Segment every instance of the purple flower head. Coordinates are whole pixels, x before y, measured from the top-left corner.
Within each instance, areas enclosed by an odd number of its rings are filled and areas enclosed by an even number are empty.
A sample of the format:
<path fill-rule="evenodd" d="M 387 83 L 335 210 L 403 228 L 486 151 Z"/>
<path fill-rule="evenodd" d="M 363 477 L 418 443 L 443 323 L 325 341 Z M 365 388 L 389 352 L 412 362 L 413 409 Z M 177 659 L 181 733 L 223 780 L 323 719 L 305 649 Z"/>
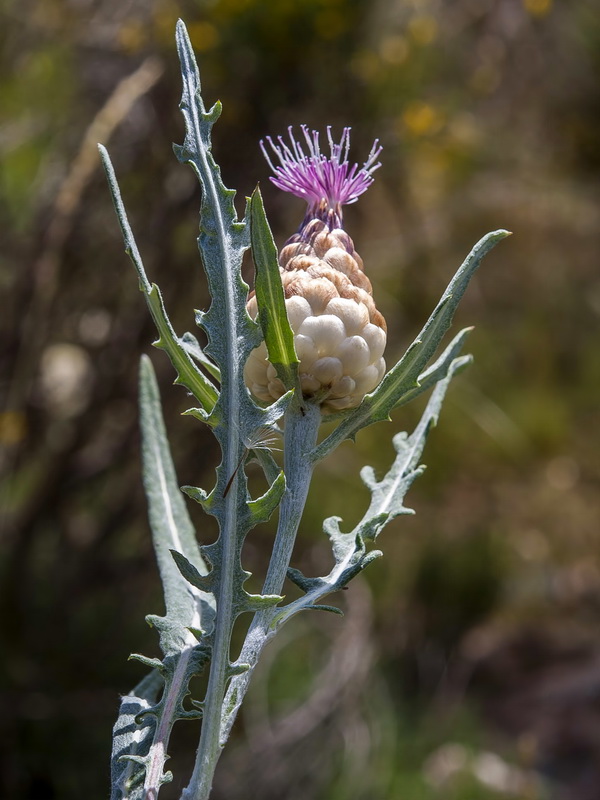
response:
<path fill-rule="evenodd" d="M 374 180 L 372 173 L 381 165 L 377 160 L 382 148 L 376 139 L 367 159 L 361 168 L 355 163 L 351 165 L 348 160 L 350 141 L 350 127 L 344 128 L 339 144 L 333 142 L 330 125 L 326 130 L 330 149 L 329 157 L 320 152 L 319 132 L 309 130 L 306 125 L 301 125 L 306 147 L 294 138 L 291 125 L 288 129 L 290 146 L 279 136 L 277 145 L 270 136 L 265 138 L 280 163 L 275 165 L 269 155 L 262 139 L 260 143 L 263 153 L 274 174 L 270 179 L 276 186 L 305 200 L 308 205 L 307 218 L 321 218 L 333 227 L 340 227 L 342 218 L 341 206 L 356 202 L 359 196 L 366 191 Z"/>

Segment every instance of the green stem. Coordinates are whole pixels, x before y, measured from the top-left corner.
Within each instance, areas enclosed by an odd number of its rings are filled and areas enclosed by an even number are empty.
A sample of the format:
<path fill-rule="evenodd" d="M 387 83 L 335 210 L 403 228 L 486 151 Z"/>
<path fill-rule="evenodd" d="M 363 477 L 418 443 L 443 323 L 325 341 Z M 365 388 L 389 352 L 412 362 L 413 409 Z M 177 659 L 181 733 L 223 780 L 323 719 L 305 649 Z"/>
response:
<path fill-rule="evenodd" d="M 322 412 L 317 404 L 305 403 L 302 408 L 295 404 L 286 412 L 284 438 L 284 471 L 286 478 L 286 489 L 281 502 L 278 528 L 268 570 L 263 587 L 263 594 L 280 594 L 287 574 L 298 528 L 304 509 L 315 463 L 310 456 L 316 442 Z M 252 672 L 264 647 L 276 632 L 272 622 L 277 613 L 276 609 L 271 608 L 257 612 L 250 627 L 240 654 L 238 661 L 249 665 L 249 670 L 232 678 L 225 696 L 220 739 L 222 747 L 226 742 L 249 684 Z"/>

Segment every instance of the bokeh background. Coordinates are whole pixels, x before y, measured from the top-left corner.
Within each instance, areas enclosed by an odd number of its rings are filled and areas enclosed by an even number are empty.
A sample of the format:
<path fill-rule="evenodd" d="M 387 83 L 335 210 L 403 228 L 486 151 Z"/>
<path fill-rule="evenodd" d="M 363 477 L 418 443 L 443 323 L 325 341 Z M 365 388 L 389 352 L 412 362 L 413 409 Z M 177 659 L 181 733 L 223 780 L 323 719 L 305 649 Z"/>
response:
<path fill-rule="evenodd" d="M 214 150 L 227 185 L 237 189 L 239 206 L 260 179 L 275 236 L 280 245 L 302 220 L 303 204 L 271 186 L 257 141 L 295 124 L 353 126 L 352 155 L 360 162 L 377 136 L 385 147 L 374 187 L 346 213 L 347 227 L 364 259 L 389 330 L 389 362 L 403 353 L 472 244 L 489 230 L 504 227 L 515 232 L 489 255 L 464 299 L 455 325 L 476 325 L 469 344 L 476 362 L 455 381 L 423 458 L 429 467 L 407 497 L 417 515 L 396 520 L 380 539 L 385 553 L 340 599 L 347 619 L 310 614 L 289 625 L 267 653 L 217 775 L 214 800 L 482 800 L 492 798 L 595 800 L 600 796 L 600 367 L 599 336 L 600 6 L 593 0 L 180 0 L 2 0 L 0 22 L 1 415 L 0 670 L 0 797 L 22 800 L 94 800 L 107 796 L 110 735 L 119 699 L 143 674 L 128 653 L 158 654 L 156 635 L 144 624 L 144 614 L 163 612 L 140 481 L 136 401 L 138 356 L 149 351 L 154 332 L 123 246 L 94 145 L 108 144 L 147 269 L 160 286 L 179 332 L 193 328 L 193 307 L 207 307 L 206 289 L 195 246 L 199 194 L 192 171 L 176 163 L 170 144 L 183 140 L 173 25 L 183 16 L 198 54 L 207 104 L 221 98 L 225 110 L 214 132 Z M 392 461 L 391 434 L 414 425 L 423 404 L 397 411 L 392 423 L 370 428 L 319 468 L 294 562 L 312 575 L 329 568 L 328 544 L 319 527 L 325 515 L 341 514 L 349 527 L 358 520 L 368 498 L 357 472 L 367 462 L 381 472 Z M 154 351 L 180 481 L 210 487 L 218 455 L 205 429 L 180 413 L 187 405 L 164 354 Z M 165 800 L 178 797 L 189 773 L 198 732 L 196 723 L 177 725 L 172 743 L 175 784 L 164 789 Z M 260 579 L 273 530 L 265 525 L 249 539 L 244 562 Z M 201 540 L 210 541 L 215 529 L 192 508 Z"/>

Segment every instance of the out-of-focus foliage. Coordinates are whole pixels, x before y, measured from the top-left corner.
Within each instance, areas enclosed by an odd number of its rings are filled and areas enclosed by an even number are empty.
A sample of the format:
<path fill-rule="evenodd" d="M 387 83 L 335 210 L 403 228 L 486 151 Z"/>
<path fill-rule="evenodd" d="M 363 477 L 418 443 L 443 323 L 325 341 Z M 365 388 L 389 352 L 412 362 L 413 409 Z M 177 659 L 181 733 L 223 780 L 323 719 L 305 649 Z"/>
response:
<path fill-rule="evenodd" d="M 110 732 L 119 696 L 139 679 L 139 668 L 125 660 L 130 651 L 152 653 L 153 638 L 142 616 L 163 611 L 141 495 L 136 408 L 137 360 L 154 335 L 121 242 L 94 148 L 98 138 L 110 146 L 150 277 L 159 281 L 179 331 L 192 328 L 192 307 L 207 307 L 196 247 L 198 196 L 193 176 L 174 159 L 169 144 L 182 139 L 173 33 L 177 16 L 185 18 L 198 54 L 205 96 L 225 104 L 215 148 L 227 184 L 248 195 L 261 179 L 265 204 L 280 245 L 300 222 L 304 207 L 270 186 L 257 139 L 295 124 L 353 126 L 353 151 L 359 161 L 377 135 L 386 147 L 373 189 L 345 216 L 389 325 L 389 361 L 404 350 L 473 241 L 487 230 L 505 226 L 516 235 L 491 255 L 465 298 L 458 322 L 478 326 L 470 341 L 476 364 L 457 380 L 428 448 L 428 472 L 407 498 L 418 514 L 392 525 L 380 541 L 388 556 L 346 594 L 347 620 L 300 618 L 271 650 L 217 778 L 214 798 L 264 798 L 350 800 L 518 797 L 596 800 L 600 791 L 599 744 L 600 491 L 598 202 L 600 18 L 595 0 L 276 0 L 77 2 L 62 0 L 4 0 L 0 14 L 0 110 L 1 462 L 2 755 L 0 796 L 10 798 L 103 798 L 107 793 Z M 299 541 L 296 566 L 313 574 L 328 558 L 320 521 L 341 512 L 350 526 L 358 520 L 368 499 L 356 476 L 363 463 L 386 465 L 393 431 L 410 427 L 418 410 L 399 409 L 392 425 L 371 427 L 322 466 Z M 217 455 L 194 421 L 177 416 L 186 403 L 162 353 L 155 353 L 179 474 L 185 483 L 201 483 Z M 246 547 L 247 564 L 261 576 L 260 535 Z M 249 730 L 261 749 L 261 772 L 245 740 Z M 215 533 L 206 520 L 197 518 L 205 541 Z M 294 669 L 290 652 L 305 656 L 301 674 Z M 197 731 L 189 724 L 189 752 L 192 760 Z M 290 669 L 270 669 L 276 658 Z"/>

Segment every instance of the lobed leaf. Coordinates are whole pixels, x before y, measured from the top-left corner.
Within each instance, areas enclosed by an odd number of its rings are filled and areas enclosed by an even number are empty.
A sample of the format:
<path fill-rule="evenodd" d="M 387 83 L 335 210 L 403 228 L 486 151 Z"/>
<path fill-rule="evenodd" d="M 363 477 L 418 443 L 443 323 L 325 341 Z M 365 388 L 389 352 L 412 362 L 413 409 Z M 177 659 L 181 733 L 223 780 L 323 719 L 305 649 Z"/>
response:
<path fill-rule="evenodd" d="M 365 467 L 361 472 L 361 478 L 371 493 L 371 500 L 368 510 L 353 532 L 367 540 L 374 540 L 386 523 L 400 515 L 414 513 L 404 506 L 404 498 L 413 482 L 425 469 L 419 463 L 430 429 L 436 425 L 442 405 L 449 383 L 462 366 L 462 359 L 458 358 L 453 361 L 445 378 L 437 384 L 417 426 L 409 437 L 404 433 L 397 433 L 393 438 L 393 444 L 397 454 L 391 468 L 381 481 L 377 481 L 372 467 Z M 371 524 L 375 519 L 376 525 Z"/>

